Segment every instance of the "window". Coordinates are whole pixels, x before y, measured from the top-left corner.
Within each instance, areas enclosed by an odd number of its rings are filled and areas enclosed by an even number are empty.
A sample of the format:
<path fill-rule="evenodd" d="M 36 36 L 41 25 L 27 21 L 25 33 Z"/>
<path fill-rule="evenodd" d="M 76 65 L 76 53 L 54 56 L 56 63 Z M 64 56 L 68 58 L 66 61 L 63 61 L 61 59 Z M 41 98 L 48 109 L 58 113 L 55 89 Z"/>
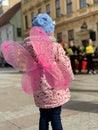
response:
<path fill-rule="evenodd" d="M 42 9 L 40 7 L 38 10 L 38 14 L 42 13 Z"/>
<path fill-rule="evenodd" d="M 50 14 L 50 4 L 47 4 L 46 7 L 46 11 L 49 16 Z"/>
<path fill-rule="evenodd" d="M 10 29 L 6 28 L 6 35 L 8 41 L 9 39 L 9 30 Z"/>
<path fill-rule="evenodd" d="M 24 3 L 28 2 L 30 0 L 24 0 Z"/>
<path fill-rule="evenodd" d="M 57 40 L 59 43 L 62 42 L 62 32 L 58 32 L 60 33 L 57 33 Z"/>
<path fill-rule="evenodd" d="M 17 28 L 17 37 L 21 37 L 22 35 L 22 33 L 21 28 Z"/>
<path fill-rule="evenodd" d="M 96 23 L 97 31 L 98 33 L 98 22 Z"/>
<path fill-rule="evenodd" d="M 34 12 L 32 12 L 31 15 L 31 23 L 34 19 Z"/>
<path fill-rule="evenodd" d="M 28 28 L 28 18 L 29 17 L 25 16 L 25 26 L 27 30 Z"/>
<path fill-rule="evenodd" d="M 74 30 L 68 30 L 68 41 L 73 40 L 74 40 Z"/>
<path fill-rule="evenodd" d="M 94 0 L 94 3 L 97 3 L 98 1 L 98 0 Z"/>
<path fill-rule="evenodd" d="M 57 17 L 61 15 L 60 8 L 60 0 L 55 0 L 56 8 L 56 15 Z"/>
<path fill-rule="evenodd" d="M 72 0 L 67 0 L 67 13 L 71 13 L 72 11 Z"/>
<path fill-rule="evenodd" d="M 2 0 L 0 0 L 0 8 L 2 5 Z"/>
<path fill-rule="evenodd" d="M 80 0 L 80 9 L 86 7 L 86 0 Z"/>

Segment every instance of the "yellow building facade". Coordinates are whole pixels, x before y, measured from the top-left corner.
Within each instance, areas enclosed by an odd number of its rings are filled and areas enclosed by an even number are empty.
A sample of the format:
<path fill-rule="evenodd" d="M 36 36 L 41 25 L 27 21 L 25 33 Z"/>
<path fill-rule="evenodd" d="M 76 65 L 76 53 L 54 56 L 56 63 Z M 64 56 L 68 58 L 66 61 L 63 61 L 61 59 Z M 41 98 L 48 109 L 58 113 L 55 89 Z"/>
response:
<path fill-rule="evenodd" d="M 35 16 L 39 13 L 48 13 L 56 23 L 55 32 L 55 36 L 59 42 L 63 41 L 68 43 L 70 40 L 74 40 L 76 45 L 85 44 L 85 39 L 86 41 L 89 37 L 90 38 L 92 39 L 95 46 L 98 46 L 98 0 L 32 0 L 22 0 L 22 7 L 21 5 L 22 11 L 23 30 L 23 32 L 24 38 L 28 36 L 29 35 L 29 31 L 32 25 L 32 21 Z"/>

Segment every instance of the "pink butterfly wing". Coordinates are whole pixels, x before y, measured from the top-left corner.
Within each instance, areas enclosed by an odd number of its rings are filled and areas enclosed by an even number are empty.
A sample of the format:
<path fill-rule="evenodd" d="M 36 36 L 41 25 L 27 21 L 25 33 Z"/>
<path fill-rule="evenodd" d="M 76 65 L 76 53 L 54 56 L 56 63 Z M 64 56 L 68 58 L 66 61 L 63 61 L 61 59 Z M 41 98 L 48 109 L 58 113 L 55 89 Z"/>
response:
<path fill-rule="evenodd" d="M 39 66 L 39 65 L 36 66 L 39 67 L 34 70 L 29 72 L 27 72 L 27 73 L 23 75 L 21 83 L 22 83 L 22 87 L 24 92 L 28 94 L 31 94 L 37 91 L 40 87 L 41 75 L 43 74 L 42 69 L 43 68 Z"/>
<path fill-rule="evenodd" d="M 58 88 L 62 88 L 67 89 L 65 88 L 69 87 L 69 85 L 74 78 L 74 77 L 71 66 L 69 58 L 66 56 L 64 57 L 66 57 L 66 61 L 64 60 L 66 62 L 62 62 L 62 61 L 58 63 L 58 66 L 61 71 L 63 75 L 62 81 L 63 85 L 62 83 L 61 87 Z"/>
<path fill-rule="evenodd" d="M 38 58 L 42 65 L 46 67 L 47 66 L 51 65 L 52 64 L 54 60 L 54 56 L 52 50 L 53 52 L 53 46 L 51 41 L 44 31 L 40 28 L 38 27 L 33 27 L 30 31 L 30 37 L 32 45 L 38 57 Z"/>
<path fill-rule="evenodd" d="M 25 74 L 24 72 L 21 82 L 22 86 L 22 90 L 23 89 L 25 93 L 30 94 L 31 94 L 37 90 L 38 90 L 40 82 L 41 72 L 42 74 L 42 68 L 35 62 L 30 54 L 24 47 L 13 41 L 5 41 L 1 46 L 1 50 L 6 61 L 10 64 L 16 69 L 26 72 Z M 29 50 L 29 47 L 28 48 Z"/>
<path fill-rule="evenodd" d="M 16 42 L 12 41 L 6 41 L 4 42 L 3 42 L 1 46 L 1 50 L 6 61 L 16 69 L 22 71 L 29 71 L 36 68 L 36 64 L 33 59 L 32 57 L 25 48 Z"/>
<path fill-rule="evenodd" d="M 54 57 L 53 48 L 53 44 L 52 42 L 42 29 L 38 27 L 35 27 L 30 30 L 30 37 L 32 45 L 37 55 L 39 60 L 43 67 L 44 71 L 44 73 L 49 84 L 53 87 L 57 89 L 66 89 L 69 85 L 72 80 L 73 75 L 70 63 L 70 60 L 66 57 L 66 59 L 64 59 L 65 57 L 63 59 L 59 57 L 60 61 L 56 63 Z M 63 52 L 63 49 L 62 50 Z"/>
<path fill-rule="evenodd" d="M 30 76 L 26 73 L 24 74 L 23 74 L 21 82 L 23 91 L 28 94 L 32 94 L 33 93 L 33 89 L 31 85 Z"/>
<path fill-rule="evenodd" d="M 46 76 L 46 78 L 48 82 L 51 86 L 55 87 L 55 88 L 59 86 L 61 82 L 62 74 L 60 70 L 56 64 L 54 63 L 56 63 L 54 58 L 53 49 L 53 44 L 52 42 L 46 34 L 42 29 L 38 27 L 35 27 L 31 29 L 30 32 L 30 37 L 32 45 L 35 51 L 40 62 L 43 67 L 44 71 L 44 73 Z"/>
<path fill-rule="evenodd" d="M 62 78 L 63 79 L 64 78 L 60 69 L 59 69 L 57 64 L 55 63 L 53 63 L 49 68 L 48 66 L 48 70 L 46 67 L 45 71 L 46 69 L 45 74 L 47 81 L 49 84 L 50 85 L 54 88 L 57 89 L 61 89 L 61 87 L 63 84 Z"/>

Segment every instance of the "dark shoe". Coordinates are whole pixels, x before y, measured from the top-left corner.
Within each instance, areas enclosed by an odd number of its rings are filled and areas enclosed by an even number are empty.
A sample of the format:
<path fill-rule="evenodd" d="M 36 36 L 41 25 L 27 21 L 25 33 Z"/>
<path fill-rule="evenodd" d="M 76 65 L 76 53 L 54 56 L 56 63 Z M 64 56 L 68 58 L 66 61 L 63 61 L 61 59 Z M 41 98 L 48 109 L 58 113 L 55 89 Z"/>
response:
<path fill-rule="evenodd" d="M 81 74 L 83 72 L 79 71 L 78 74 Z"/>
<path fill-rule="evenodd" d="M 93 74 L 97 74 L 96 73 L 95 69 L 94 71 L 92 71 Z"/>
<path fill-rule="evenodd" d="M 72 73 L 77 74 L 75 71 Z"/>
<path fill-rule="evenodd" d="M 92 74 L 92 71 L 88 71 L 87 74 Z"/>

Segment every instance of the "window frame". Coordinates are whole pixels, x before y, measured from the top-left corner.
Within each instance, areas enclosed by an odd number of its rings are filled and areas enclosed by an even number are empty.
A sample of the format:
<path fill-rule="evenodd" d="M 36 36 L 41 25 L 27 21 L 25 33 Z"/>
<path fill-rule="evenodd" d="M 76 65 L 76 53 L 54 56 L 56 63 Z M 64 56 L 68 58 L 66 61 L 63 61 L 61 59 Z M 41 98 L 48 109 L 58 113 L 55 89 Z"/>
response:
<path fill-rule="evenodd" d="M 28 23 L 28 17 L 29 16 L 25 15 L 25 28 L 28 29 L 29 28 Z"/>
<path fill-rule="evenodd" d="M 69 31 L 68 29 L 68 41 L 73 40 L 74 40 L 74 29 L 70 29 Z"/>
<path fill-rule="evenodd" d="M 31 12 L 31 22 L 33 22 L 35 15 L 34 17 L 34 12 Z"/>
<path fill-rule="evenodd" d="M 72 0 L 68 0 L 66 1 L 67 3 L 66 2 L 67 9 L 67 13 L 72 13 L 73 11 L 72 4 Z"/>
<path fill-rule="evenodd" d="M 57 35 L 57 40 L 58 42 L 62 42 L 62 32 L 58 32 Z"/>
<path fill-rule="evenodd" d="M 49 16 L 50 14 L 50 4 L 46 4 L 46 11 Z"/>
<path fill-rule="evenodd" d="M 42 8 L 40 8 L 42 7 L 38 8 L 38 14 L 42 13 Z"/>
<path fill-rule="evenodd" d="M 86 6 L 86 2 L 87 4 L 86 0 L 79 0 L 80 9 L 87 7 Z"/>
<path fill-rule="evenodd" d="M 98 0 L 93 0 L 94 3 L 98 3 Z"/>
<path fill-rule="evenodd" d="M 56 17 L 59 17 L 61 14 L 60 1 L 61 0 L 55 0 L 56 12 Z"/>
<path fill-rule="evenodd" d="M 18 27 L 17 28 L 17 37 L 22 37 L 22 29 Z"/>
<path fill-rule="evenodd" d="M 26 3 L 30 0 L 23 0 L 24 3 Z"/>

